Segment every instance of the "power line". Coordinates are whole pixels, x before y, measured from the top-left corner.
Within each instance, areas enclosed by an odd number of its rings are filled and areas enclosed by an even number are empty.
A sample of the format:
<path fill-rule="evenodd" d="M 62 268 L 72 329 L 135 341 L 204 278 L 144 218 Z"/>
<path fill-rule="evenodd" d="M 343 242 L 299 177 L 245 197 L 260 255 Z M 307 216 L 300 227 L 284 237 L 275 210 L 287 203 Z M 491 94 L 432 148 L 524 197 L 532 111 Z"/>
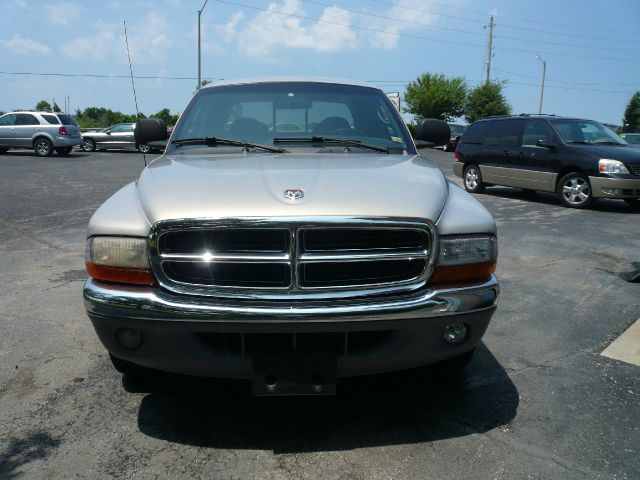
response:
<path fill-rule="evenodd" d="M 568 84 L 574 85 L 593 86 L 636 86 L 640 85 L 640 83 L 612 83 L 608 84 L 598 83 L 589 83 L 572 81 L 547 79 L 548 82 Z M 493 70 L 511 75 L 525 78 L 538 79 L 539 77 L 517 73 L 497 68 L 493 68 Z"/>
<path fill-rule="evenodd" d="M 301 0 L 305 3 L 334 8 L 359 15 L 412 25 L 441 30 L 450 31 L 471 35 L 484 36 L 484 33 L 465 30 L 459 28 L 436 25 L 373 13 L 356 10 L 317 0 Z M 493 38 L 500 38 L 531 43 L 565 47 L 582 48 L 591 50 L 595 50 L 636 52 L 636 49 L 627 49 L 616 47 L 590 46 L 589 45 L 565 43 L 541 40 L 535 40 L 504 35 L 497 35 Z"/>
<path fill-rule="evenodd" d="M 519 25 L 509 25 L 510 17 L 495 15 L 501 18 L 500 26 L 504 28 L 522 30 L 559 36 L 566 36 L 580 38 L 587 38 L 593 40 L 600 40 L 630 43 L 640 43 L 640 40 L 625 39 L 605 37 L 593 36 L 593 34 L 582 34 L 566 32 L 557 32 L 536 28 L 527 27 Z M 403 9 L 425 14 L 438 16 L 480 24 L 484 24 L 485 20 L 473 19 L 456 15 L 447 14 L 420 9 L 408 6 L 402 5 Z M 398 4 L 383 0 L 368 0 L 376 3 L 394 7 Z M 533 21 L 529 20 L 528 22 L 537 25 L 547 23 L 543 22 Z M 486 18 L 487 13 L 481 13 L 476 11 L 475 14 L 485 16 Z M 617 33 L 621 32 L 610 30 L 603 30 Z M 473 13 L 475 12 L 466 9 L 464 10 Z M 564 28 L 569 27 L 565 25 L 560 25 Z M 443 6 L 449 6 L 451 5 L 437 4 Z M 517 20 L 523 22 L 526 20 Z M 554 25 L 558 26 L 558 24 L 549 24 Z"/>
<path fill-rule="evenodd" d="M 496 13 L 493 16 L 502 18 L 508 21 L 527 23 L 538 25 L 546 25 L 563 28 L 570 28 L 578 30 L 600 31 L 614 33 L 630 35 L 636 35 L 636 32 L 620 32 L 619 30 L 611 29 L 606 29 L 591 27 L 580 27 L 570 24 L 562 24 L 537 20 L 528 18 L 527 19 L 503 15 Z M 459 7 L 446 3 L 437 2 L 432 0 L 422 0 L 422 3 L 435 5 L 438 7 L 445 7 L 453 9 L 459 9 Z M 485 17 L 490 13 L 476 10 L 472 10 L 465 7 L 465 12 Z M 385 3 L 390 4 L 390 2 L 383 2 L 381 1 L 377 3 Z"/>
<path fill-rule="evenodd" d="M 264 12 L 269 14 L 285 16 L 340 26 L 366 31 L 401 37 L 458 45 L 477 48 L 483 46 L 466 42 L 455 41 L 397 32 L 392 32 L 380 29 L 354 25 L 297 14 L 257 7 L 227 0 L 213 0 L 219 3 L 226 4 Z M 627 62 L 634 60 L 630 58 L 589 56 L 545 51 L 534 51 L 516 48 L 496 46 L 495 49 L 531 54 L 542 54 L 554 56 L 610 61 L 620 61 Z"/>
<path fill-rule="evenodd" d="M 105 74 L 78 74 L 60 73 L 38 72 L 16 72 L 0 71 L 0 75 L 29 76 L 42 76 L 65 77 L 74 77 L 97 78 L 131 78 L 131 75 Z M 134 76 L 133 79 L 151 79 L 174 80 L 196 80 L 196 77 L 187 77 L 165 76 Z M 219 81 L 223 79 L 215 79 Z"/>

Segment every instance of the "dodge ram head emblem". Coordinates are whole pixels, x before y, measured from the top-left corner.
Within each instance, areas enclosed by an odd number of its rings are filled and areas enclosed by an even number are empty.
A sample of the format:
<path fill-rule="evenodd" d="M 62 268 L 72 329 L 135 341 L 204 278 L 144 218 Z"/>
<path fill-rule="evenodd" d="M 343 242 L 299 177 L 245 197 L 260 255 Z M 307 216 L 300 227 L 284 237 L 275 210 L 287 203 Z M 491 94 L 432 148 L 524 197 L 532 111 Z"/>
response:
<path fill-rule="evenodd" d="M 286 199 L 293 200 L 298 200 L 304 197 L 304 191 L 301 189 L 286 189 L 284 192 L 284 196 Z"/>

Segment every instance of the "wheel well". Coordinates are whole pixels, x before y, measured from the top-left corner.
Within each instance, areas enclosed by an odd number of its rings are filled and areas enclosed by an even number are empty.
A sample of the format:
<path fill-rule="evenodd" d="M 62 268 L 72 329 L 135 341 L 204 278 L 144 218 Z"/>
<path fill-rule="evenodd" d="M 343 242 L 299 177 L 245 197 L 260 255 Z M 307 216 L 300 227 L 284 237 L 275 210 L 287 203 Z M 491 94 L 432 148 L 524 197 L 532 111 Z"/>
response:
<path fill-rule="evenodd" d="M 40 134 L 33 138 L 32 142 L 32 146 L 35 146 L 35 144 L 38 140 L 43 138 L 48 140 L 52 145 L 53 147 L 53 143 L 51 139 L 45 135 Z"/>
<path fill-rule="evenodd" d="M 578 173 L 587 176 L 585 172 L 582 169 L 574 167 L 565 167 L 559 171 L 557 175 L 555 185 L 556 189 L 556 191 L 558 186 L 561 179 L 566 175 L 570 173 Z"/>

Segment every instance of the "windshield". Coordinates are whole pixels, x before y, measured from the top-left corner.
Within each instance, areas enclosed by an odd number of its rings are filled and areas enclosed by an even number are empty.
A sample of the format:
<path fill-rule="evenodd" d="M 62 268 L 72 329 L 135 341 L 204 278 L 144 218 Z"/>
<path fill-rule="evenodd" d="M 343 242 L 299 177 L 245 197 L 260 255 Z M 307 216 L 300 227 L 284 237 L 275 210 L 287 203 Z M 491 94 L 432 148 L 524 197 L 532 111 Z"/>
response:
<path fill-rule="evenodd" d="M 594 121 L 559 119 L 550 121 L 562 139 L 565 143 L 610 144 L 617 144 L 624 145 L 625 141 L 615 133 L 606 127 L 599 123 Z"/>
<path fill-rule="evenodd" d="M 384 93 L 374 88 L 347 85 L 307 82 L 272 82 L 203 88 L 192 100 L 182 116 L 172 137 L 172 141 L 210 137 L 229 139 L 266 145 L 274 145 L 273 139 L 287 138 L 286 148 L 318 148 L 317 144 L 303 140 L 319 136 L 356 141 L 393 150 L 413 149 L 406 130 L 399 116 Z M 188 148 L 203 148 L 202 145 L 183 145 Z M 354 145 L 350 145 L 360 151 L 365 151 Z M 300 137 L 300 144 L 294 141 Z"/>
<path fill-rule="evenodd" d="M 624 139 L 627 143 L 636 145 L 640 143 L 640 134 L 634 134 L 636 135 L 630 134 L 625 134 Z"/>

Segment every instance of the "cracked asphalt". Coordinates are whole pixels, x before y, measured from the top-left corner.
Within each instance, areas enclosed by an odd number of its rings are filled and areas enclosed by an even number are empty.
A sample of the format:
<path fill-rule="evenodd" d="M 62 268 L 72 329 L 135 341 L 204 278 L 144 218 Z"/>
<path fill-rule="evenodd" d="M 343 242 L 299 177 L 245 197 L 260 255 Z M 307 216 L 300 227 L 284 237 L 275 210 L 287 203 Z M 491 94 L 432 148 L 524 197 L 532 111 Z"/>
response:
<path fill-rule="evenodd" d="M 26 151 L 0 155 L 0 325 L 0 478 L 179 478 L 272 479 L 575 478 L 640 479 L 640 368 L 603 357 L 598 354 L 640 316 L 640 284 L 627 283 L 617 275 L 640 260 L 640 214 L 618 201 L 597 201 L 593 210 L 575 211 L 560 206 L 553 195 L 506 188 L 491 188 L 477 198 L 492 211 L 498 221 L 500 253 L 498 272 L 503 288 L 501 302 L 475 359 L 462 374 L 444 377 L 430 370 L 340 381 L 336 398 L 251 398 L 246 383 L 162 375 L 135 384 L 114 371 L 85 314 L 82 303 L 84 231 L 91 213 L 118 188 L 135 179 L 144 165 L 141 154 L 104 152 L 40 159 Z M 451 179 L 452 154 L 431 150 L 422 152 L 437 163 Z"/>

